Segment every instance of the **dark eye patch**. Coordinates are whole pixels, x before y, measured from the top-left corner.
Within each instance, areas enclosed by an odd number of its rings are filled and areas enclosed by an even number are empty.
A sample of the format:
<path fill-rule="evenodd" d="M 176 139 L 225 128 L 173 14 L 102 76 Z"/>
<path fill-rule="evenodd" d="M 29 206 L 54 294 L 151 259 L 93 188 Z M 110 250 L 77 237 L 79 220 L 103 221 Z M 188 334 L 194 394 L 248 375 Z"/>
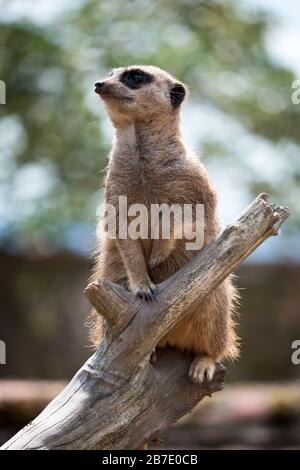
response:
<path fill-rule="evenodd" d="M 120 78 L 121 83 L 122 83 L 126 86 L 131 89 L 137 89 L 146 84 L 149 84 L 152 80 L 152 76 L 149 74 L 139 69 L 132 69 L 123 72 Z"/>

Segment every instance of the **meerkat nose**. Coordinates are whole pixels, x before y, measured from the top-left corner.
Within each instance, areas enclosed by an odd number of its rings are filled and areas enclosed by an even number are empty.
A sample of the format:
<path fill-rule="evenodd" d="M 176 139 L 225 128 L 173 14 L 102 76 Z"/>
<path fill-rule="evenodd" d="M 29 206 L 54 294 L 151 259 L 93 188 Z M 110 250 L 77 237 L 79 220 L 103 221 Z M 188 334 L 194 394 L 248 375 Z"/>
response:
<path fill-rule="evenodd" d="M 104 82 L 96 82 L 95 85 L 95 91 L 96 93 L 100 93 L 103 88 L 105 84 Z"/>

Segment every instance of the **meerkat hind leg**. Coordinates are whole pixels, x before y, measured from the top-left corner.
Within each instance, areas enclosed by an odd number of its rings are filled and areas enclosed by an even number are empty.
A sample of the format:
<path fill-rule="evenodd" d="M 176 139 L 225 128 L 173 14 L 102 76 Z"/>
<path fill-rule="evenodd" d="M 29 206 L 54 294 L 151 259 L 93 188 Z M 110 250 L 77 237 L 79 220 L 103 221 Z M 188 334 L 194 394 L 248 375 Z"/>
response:
<path fill-rule="evenodd" d="M 198 383 L 203 383 L 205 379 L 211 381 L 215 372 L 216 364 L 214 360 L 210 356 L 196 356 L 192 362 L 189 371 L 189 377 L 193 382 Z"/>

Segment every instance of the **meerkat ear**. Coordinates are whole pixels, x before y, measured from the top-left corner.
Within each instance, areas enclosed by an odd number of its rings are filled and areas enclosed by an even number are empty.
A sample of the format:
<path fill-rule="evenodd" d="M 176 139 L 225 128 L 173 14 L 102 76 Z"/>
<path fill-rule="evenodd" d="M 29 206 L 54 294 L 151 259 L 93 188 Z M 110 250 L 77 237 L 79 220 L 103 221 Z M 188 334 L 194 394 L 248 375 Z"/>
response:
<path fill-rule="evenodd" d="M 186 93 L 185 87 L 181 84 L 179 83 L 175 83 L 177 84 L 173 85 L 170 91 L 170 96 L 171 104 L 172 104 L 174 108 L 178 107 L 183 101 L 185 97 Z"/>

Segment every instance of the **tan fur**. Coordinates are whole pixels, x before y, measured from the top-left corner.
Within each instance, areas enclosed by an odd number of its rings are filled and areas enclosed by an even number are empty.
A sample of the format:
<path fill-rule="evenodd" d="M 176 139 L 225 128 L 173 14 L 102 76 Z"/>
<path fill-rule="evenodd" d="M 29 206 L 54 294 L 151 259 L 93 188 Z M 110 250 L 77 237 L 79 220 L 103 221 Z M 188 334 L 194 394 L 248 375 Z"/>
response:
<path fill-rule="evenodd" d="M 181 204 L 185 203 L 204 204 L 205 212 L 205 244 L 213 240 L 220 231 L 220 227 L 216 213 L 216 194 L 205 168 L 199 161 L 183 140 L 179 127 L 179 106 L 175 108 L 170 101 L 170 90 L 178 81 L 167 73 L 155 67 L 145 66 L 137 67 L 151 74 L 153 81 L 136 90 L 127 89 L 119 80 L 123 68 L 115 70 L 113 75 L 105 80 L 107 88 L 101 96 L 116 129 L 116 134 L 110 156 L 105 183 L 105 201 L 118 207 L 118 196 L 127 195 L 129 205 L 135 203 L 143 203 L 149 208 L 152 203 Z M 238 352 L 237 343 L 232 316 L 237 295 L 231 279 L 228 278 L 200 304 L 193 307 L 188 315 L 159 342 L 159 347 L 173 346 L 183 350 L 191 351 L 197 355 L 190 372 L 192 380 L 202 381 L 205 369 L 209 378 L 213 372 L 209 364 L 210 359 L 214 362 L 226 357 L 234 358 Z M 145 292 L 149 291 L 150 287 L 166 279 L 199 253 L 185 249 L 186 240 L 111 240 L 106 237 L 99 248 L 93 279 L 103 277 L 120 284 L 136 294 L 140 288 Z M 102 318 L 93 312 L 90 319 L 92 341 L 95 346 L 101 341 L 102 329 Z M 202 357 L 208 357 L 204 366 Z"/>

